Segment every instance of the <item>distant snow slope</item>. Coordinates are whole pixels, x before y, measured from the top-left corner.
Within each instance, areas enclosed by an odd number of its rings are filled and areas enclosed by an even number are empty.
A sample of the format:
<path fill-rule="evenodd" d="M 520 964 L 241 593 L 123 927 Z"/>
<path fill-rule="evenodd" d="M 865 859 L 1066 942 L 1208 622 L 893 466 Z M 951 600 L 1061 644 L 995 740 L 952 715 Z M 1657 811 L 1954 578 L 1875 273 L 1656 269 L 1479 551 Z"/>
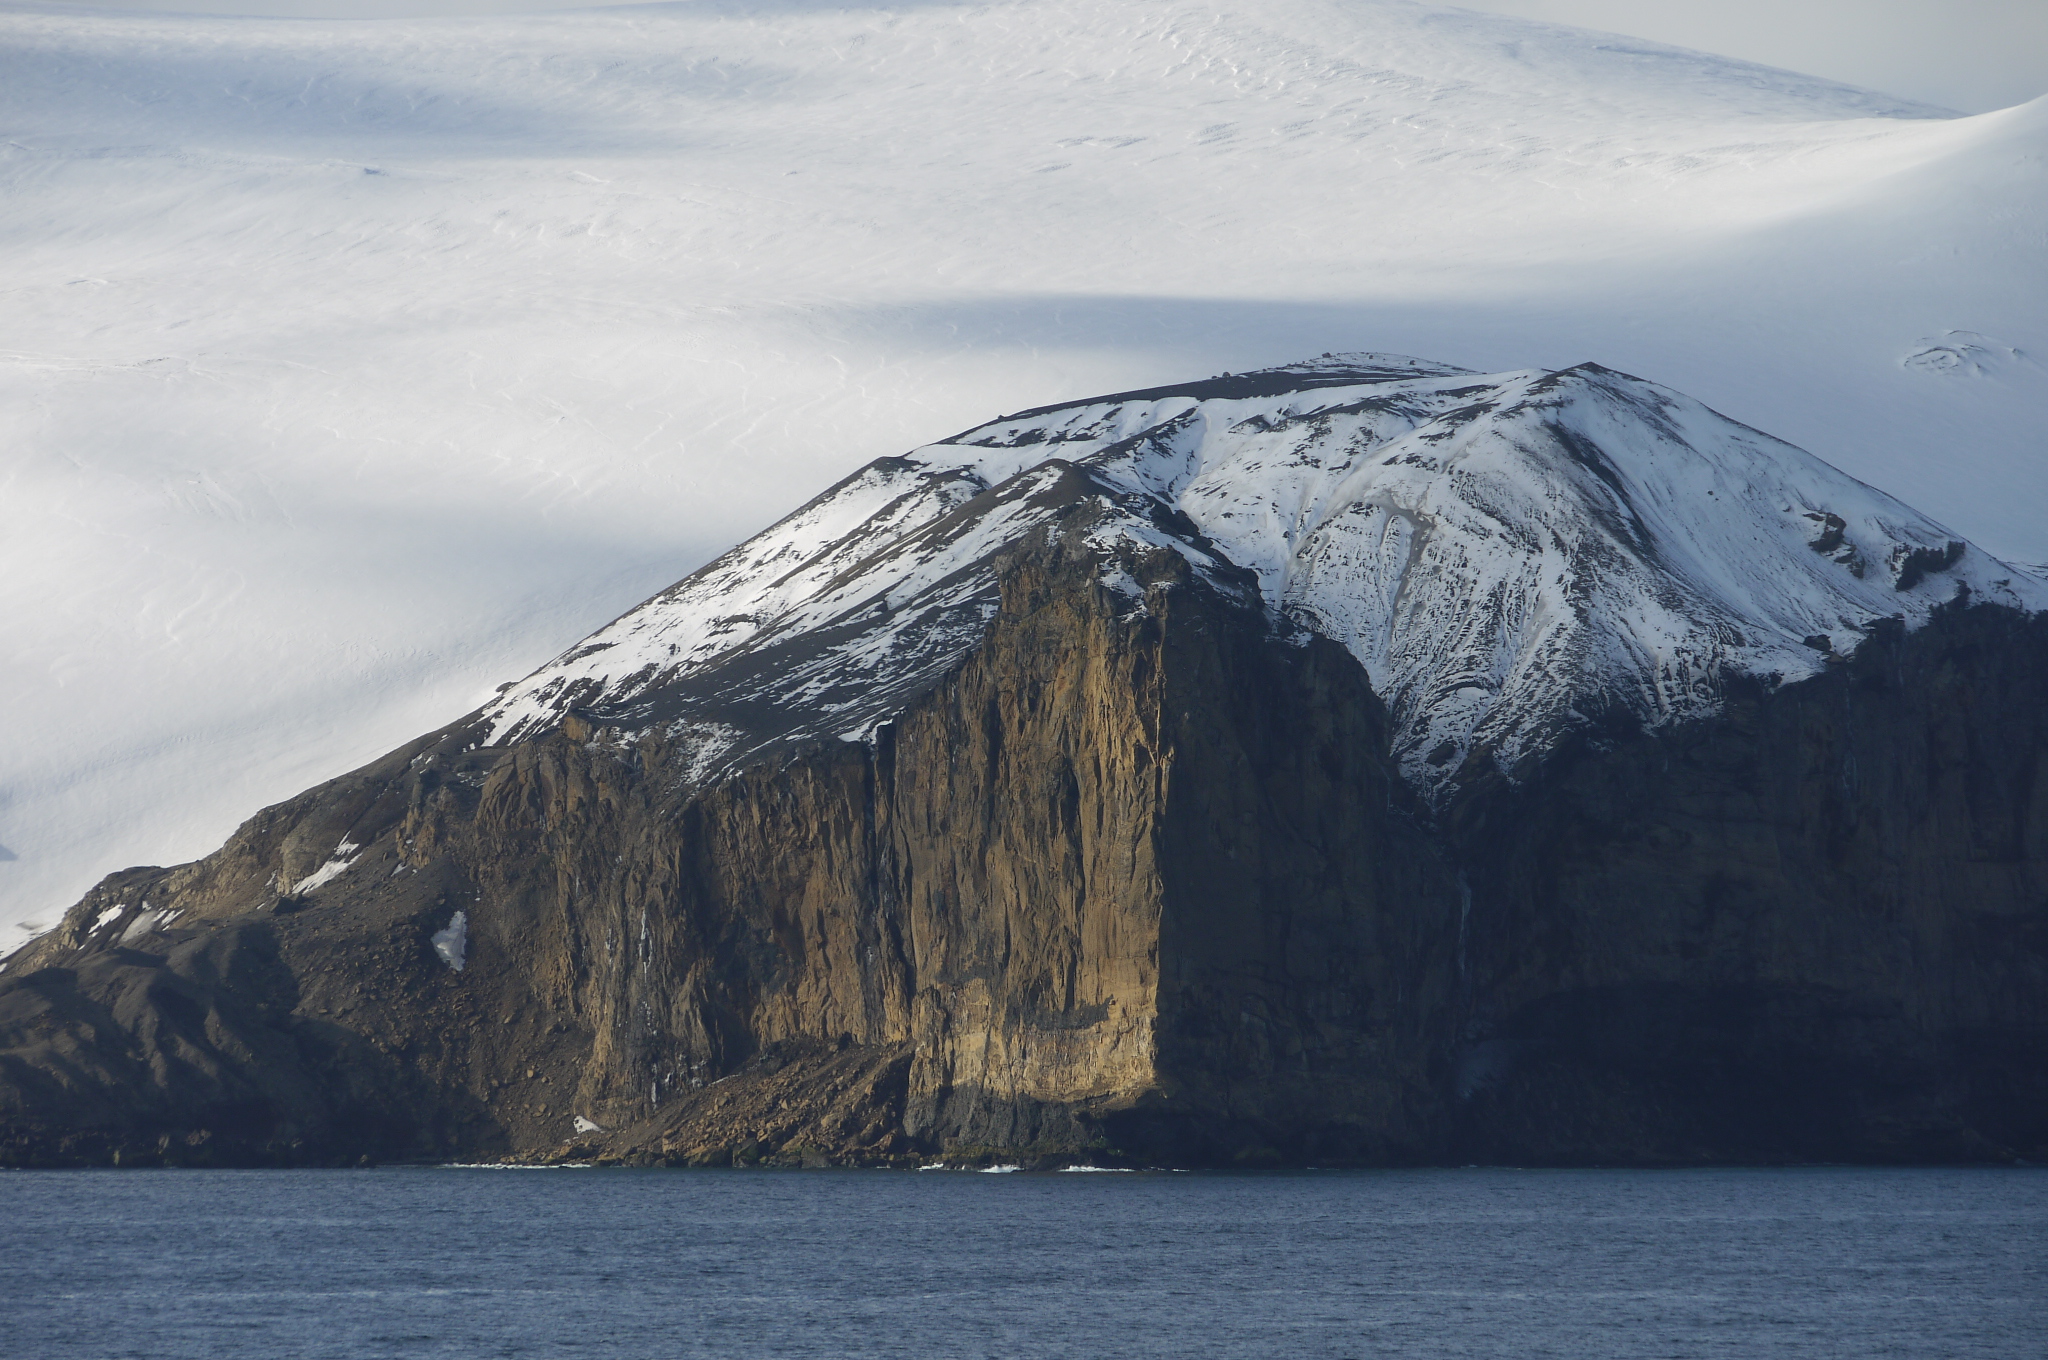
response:
<path fill-rule="evenodd" d="M 2048 587 L 1803 451 L 1727 419 L 1676 392 L 1594 365 L 1483 376 L 1402 356 L 1342 355 L 1169 389 L 1132 393 L 1011 417 L 869 467 L 514 685 L 486 710 L 493 742 L 544 732 L 573 707 L 633 731 L 659 725 L 692 742 L 693 776 L 708 777 L 769 745 L 792 739 L 864 739 L 977 641 L 998 609 L 998 555 L 1036 532 L 1079 533 L 1104 553 L 1103 583 L 1139 601 L 1129 552 L 1166 546 L 1227 592 L 1248 568 L 1268 609 L 1350 648 L 1391 710 L 1396 757 L 1419 788 L 1444 789 L 1476 751 L 1514 776 L 1571 731 L 1622 720 L 1651 726 L 1712 714 L 1735 674 L 1781 683 L 1810 677 L 1888 617 L 1917 628 L 1937 605 L 1958 599 L 2048 609 Z"/>
<path fill-rule="evenodd" d="M 1595 361 L 1658 380 L 1809 449 L 2004 557 L 2048 561 L 2048 247 L 2043 228 L 2048 102 L 1964 120 L 1809 78 L 1607 37 L 1390 0 L 1275 0 L 1249 7 L 1114 0 L 832 5 L 700 2 L 548 16 L 357 23 L 105 15 L 0 3 L 0 618 L 6 619 L 0 752 L 0 918 L 46 922 L 105 870 L 203 853 L 248 812 L 429 728 L 865 462 L 1016 408 L 1338 350 L 1403 350 L 1483 371 Z"/>

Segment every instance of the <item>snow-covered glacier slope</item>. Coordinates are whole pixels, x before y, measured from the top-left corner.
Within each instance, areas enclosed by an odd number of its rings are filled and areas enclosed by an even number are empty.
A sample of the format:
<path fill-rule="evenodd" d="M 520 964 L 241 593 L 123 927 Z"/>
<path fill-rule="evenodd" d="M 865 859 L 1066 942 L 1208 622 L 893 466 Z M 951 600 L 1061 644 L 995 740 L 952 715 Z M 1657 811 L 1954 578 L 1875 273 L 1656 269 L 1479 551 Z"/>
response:
<path fill-rule="evenodd" d="M 492 741 L 535 736 L 575 707 L 630 729 L 661 725 L 692 740 L 701 776 L 790 737 L 861 739 L 974 644 L 996 610 L 998 555 L 1033 533 L 1082 532 L 1104 555 L 1105 584 L 1128 581 L 1114 547 L 1175 547 L 1213 584 L 1230 591 L 1247 568 L 1270 610 L 1348 647 L 1389 704 L 1402 768 L 1424 790 L 1445 789 L 1475 753 L 1513 776 L 1574 730 L 1631 722 L 1650 726 L 1711 715 L 1736 674 L 1779 685 L 1808 677 L 1886 618 L 1915 628 L 1940 604 L 1969 599 L 2035 611 L 2048 606 L 2048 587 L 1810 454 L 1664 388 L 1596 365 L 1484 375 L 1403 357 L 1349 353 L 1185 386 L 1122 394 L 1013 416 L 869 467 L 513 686 L 485 711 Z M 1095 513 L 1075 522 L 1066 513 L 1088 501 Z"/>
<path fill-rule="evenodd" d="M 1403 350 L 1482 371 L 1594 361 L 1666 383 L 1890 491 L 2001 557 L 2048 562 L 2046 103 L 1966 119 L 1800 76 L 1630 40 L 1396 0 L 1087 0 L 842 5 L 701 0 L 558 15 L 360 22 L 117 14 L 0 0 L 0 693 L 0 922 L 44 921 L 108 869 L 202 854 L 245 814 L 466 711 L 514 676 L 870 461 L 1004 411 L 1329 351 Z"/>

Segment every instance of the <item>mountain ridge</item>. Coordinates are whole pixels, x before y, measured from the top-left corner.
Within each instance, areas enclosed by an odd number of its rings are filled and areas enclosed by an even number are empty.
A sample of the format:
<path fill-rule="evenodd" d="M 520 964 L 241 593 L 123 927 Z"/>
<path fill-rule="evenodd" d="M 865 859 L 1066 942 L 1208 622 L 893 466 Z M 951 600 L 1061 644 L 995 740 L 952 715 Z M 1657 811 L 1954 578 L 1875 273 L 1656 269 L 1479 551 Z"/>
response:
<path fill-rule="evenodd" d="M 1913 627 L 1956 592 L 2015 607 L 2048 608 L 2048 591 L 1905 506 L 1791 447 L 1656 386 L 1595 365 L 1487 376 L 1407 357 L 1367 354 L 1323 359 L 1024 411 L 863 469 L 749 542 L 590 637 L 486 706 L 494 740 L 530 733 L 552 705 L 614 709 L 762 641 L 830 622 L 895 665 L 902 645 L 937 667 L 965 647 L 994 586 L 987 559 L 1032 519 L 1015 508 L 976 512 L 975 501 L 1056 462 L 1087 467 L 1124 518 L 1092 531 L 1172 544 L 1196 561 L 1253 571 L 1271 609 L 1350 647 L 1396 710 L 1408 778 L 1428 787 L 1483 746 L 1510 766 L 1539 756 L 1562 728 L 1616 705 L 1650 723 L 1711 711 L 1722 670 L 1791 679 L 1814 674 L 1879 619 L 1898 614 Z M 945 589 L 958 596 L 927 624 L 897 618 L 910 594 Z M 951 525 L 974 526 L 937 561 L 890 566 Z M 888 615 L 861 633 L 856 607 Z M 862 594 L 861 569 L 888 580 Z M 749 582 L 788 567 L 762 591 Z M 663 654 L 661 638 L 692 635 Z"/>

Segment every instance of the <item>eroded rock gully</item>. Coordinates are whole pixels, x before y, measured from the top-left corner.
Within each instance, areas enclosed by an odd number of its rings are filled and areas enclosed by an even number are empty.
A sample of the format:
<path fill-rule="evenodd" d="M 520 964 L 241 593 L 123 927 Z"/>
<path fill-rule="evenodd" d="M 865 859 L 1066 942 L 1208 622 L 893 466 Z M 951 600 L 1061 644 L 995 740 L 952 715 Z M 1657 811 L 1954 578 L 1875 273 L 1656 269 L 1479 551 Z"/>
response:
<path fill-rule="evenodd" d="M 1474 761 L 1451 803 L 1425 811 L 1392 771 L 1382 708 L 1350 654 L 1203 583 L 1169 550 L 1132 562 L 1144 605 L 1108 590 L 1087 551 L 1041 535 L 1003 567 L 1001 607 L 980 646 L 869 740 L 797 745 L 703 788 L 692 784 L 688 742 L 581 718 L 513 747 L 480 746 L 469 720 L 259 814 L 207 860 L 113 874 L 0 976 L 0 1156 L 15 1164 L 340 1162 L 430 1158 L 891 1164 L 936 1156 L 1243 1164 L 1503 1159 L 1524 1162 L 2043 1158 L 2048 1138 L 2048 622 L 1960 604 L 1914 634 L 1882 633 L 1817 679 L 1778 688 L 1738 684 L 1712 722 L 1580 738 L 1513 784 Z"/>

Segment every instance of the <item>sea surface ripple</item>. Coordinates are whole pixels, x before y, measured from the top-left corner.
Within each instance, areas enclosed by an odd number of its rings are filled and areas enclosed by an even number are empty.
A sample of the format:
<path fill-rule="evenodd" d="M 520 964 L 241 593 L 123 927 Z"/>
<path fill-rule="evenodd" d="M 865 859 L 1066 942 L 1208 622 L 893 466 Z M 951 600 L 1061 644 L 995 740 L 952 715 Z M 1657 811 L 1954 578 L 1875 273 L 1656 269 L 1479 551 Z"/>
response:
<path fill-rule="evenodd" d="M 1423 1171 L 1100 1175 L 774 1171 L 440 1170 L 27 1172 L 0 1174 L 0 1351 L 43 1360 L 205 1357 L 1129 1357 L 1998 1357 L 2048 1354 L 2048 1173 L 2036 1170 Z"/>

